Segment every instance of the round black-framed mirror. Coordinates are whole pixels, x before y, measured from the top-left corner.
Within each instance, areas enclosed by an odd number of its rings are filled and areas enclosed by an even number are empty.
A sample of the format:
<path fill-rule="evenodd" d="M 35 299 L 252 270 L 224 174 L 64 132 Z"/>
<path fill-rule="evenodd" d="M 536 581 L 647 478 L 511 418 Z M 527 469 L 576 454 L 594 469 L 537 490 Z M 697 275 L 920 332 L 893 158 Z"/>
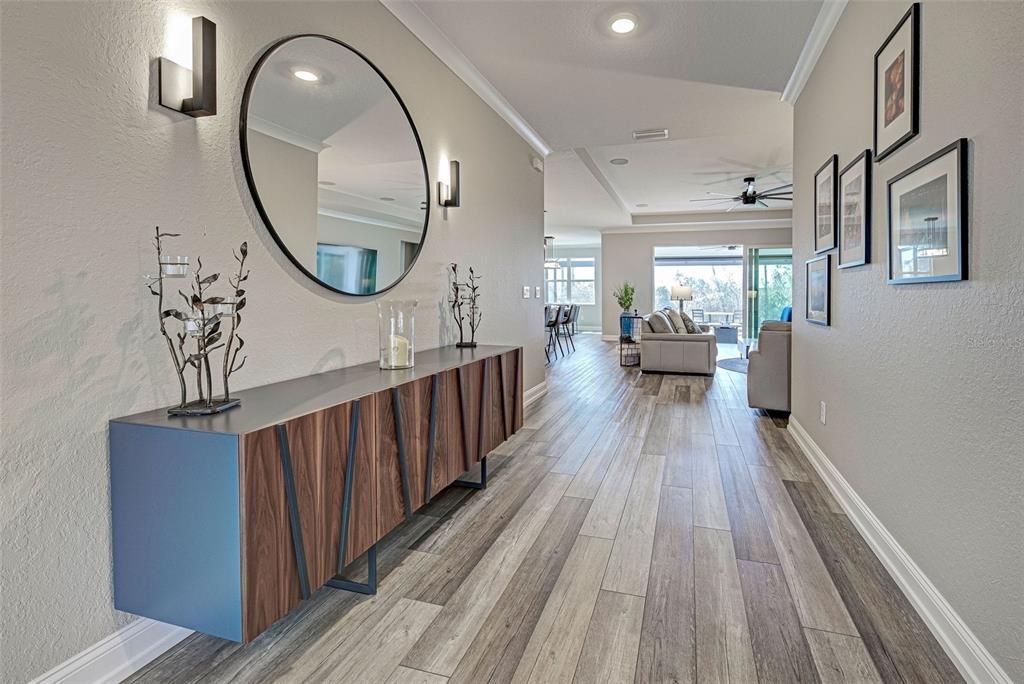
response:
<path fill-rule="evenodd" d="M 323 34 L 298 34 L 278 40 L 261 55 L 248 77 L 241 105 L 239 133 L 243 168 L 256 208 L 276 243 L 292 263 L 309 278 L 331 291 L 352 296 L 374 296 L 393 288 L 409 273 L 421 253 L 430 218 L 430 186 L 427 162 L 418 130 L 403 100 L 383 72 L 356 48 Z"/>

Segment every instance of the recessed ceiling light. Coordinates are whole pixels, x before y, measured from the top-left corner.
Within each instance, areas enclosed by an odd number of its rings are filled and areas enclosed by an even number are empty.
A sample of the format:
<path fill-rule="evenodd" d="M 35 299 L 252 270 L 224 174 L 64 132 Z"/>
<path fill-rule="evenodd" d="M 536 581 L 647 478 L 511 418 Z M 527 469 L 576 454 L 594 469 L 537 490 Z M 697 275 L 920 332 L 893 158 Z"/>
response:
<path fill-rule="evenodd" d="M 311 71 L 303 69 L 295 69 L 292 73 L 295 78 L 308 82 L 315 82 L 320 80 L 320 76 Z"/>
<path fill-rule="evenodd" d="M 334 182 L 329 181 L 325 180 L 322 180 L 324 181 L 319 181 L 319 185 L 326 186 L 334 186 L 337 184 Z"/>
<path fill-rule="evenodd" d="M 610 28 L 614 33 L 622 35 L 631 33 L 636 29 L 637 23 L 637 17 L 629 13 L 620 13 L 611 18 Z"/>
<path fill-rule="evenodd" d="M 609 160 L 609 163 L 613 165 L 625 165 L 629 163 L 629 160 L 625 158 L 614 158 Z"/>
<path fill-rule="evenodd" d="M 395 198 L 387 196 L 378 197 L 380 201 L 389 202 L 395 201 Z"/>

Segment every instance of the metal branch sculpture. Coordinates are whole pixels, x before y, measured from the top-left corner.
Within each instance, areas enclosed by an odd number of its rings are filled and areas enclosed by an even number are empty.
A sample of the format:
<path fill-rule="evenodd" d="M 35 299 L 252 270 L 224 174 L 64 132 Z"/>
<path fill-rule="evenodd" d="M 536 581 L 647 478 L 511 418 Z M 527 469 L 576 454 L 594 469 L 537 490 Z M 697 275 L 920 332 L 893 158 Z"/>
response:
<path fill-rule="evenodd" d="M 449 267 L 450 293 L 448 299 L 454 320 L 459 332 L 459 340 L 456 346 L 460 348 L 472 348 L 477 346 L 475 339 L 476 331 L 482 319 L 482 313 L 478 307 L 479 289 L 478 282 L 480 278 L 476 275 L 473 268 L 469 266 L 469 275 L 466 281 L 460 281 L 457 263 L 451 263 Z M 463 312 L 463 308 L 468 304 L 468 323 L 471 335 L 470 342 L 465 342 L 464 335 L 467 316 Z"/>
<path fill-rule="evenodd" d="M 197 259 L 190 294 L 178 291 L 185 303 L 184 309 L 164 308 L 164 279 L 186 277 L 188 269 L 188 257 L 166 257 L 163 253 L 163 239 L 180 235 L 162 232 L 156 227 L 156 249 L 159 272 L 157 276 L 147 276 L 149 290 L 158 300 L 160 331 L 166 342 L 178 377 L 180 394 L 179 404 L 167 410 L 173 415 L 206 415 L 220 412 L 239 404 L 239 400 L 230 398 L 228 383 L 229 376 L 244 365 L 245 357 L 238 361 L 238 353 L 245 341 L 236 334 L 241 318 L 238 312 L 245 304 L 245 291 L 240 285 L 248 279 L 249 271 L 244 269 L 248 245 L 244 241 L 235 255 L 238 266 L 238 272 L 227 280 L 235 292 L 233 297 L 211 296 L 209 290 L 219 279 L 218 273 L 203 277 L 201 257 Z M 223 349 L 223 398 L 215 400 L 210 354 L 219 349 Z M 198 400 L 188 402 L 188 385 L 184 375 L 190 367 L 195 369 Z M 175 334 L 176 343 L 167 327 L 167 322 L 171 317 L 181 323 L 181 330 Z M 227 341 L 223 343 L 222 317 L 229 317 L 231 321 Z M 187 347 L 190 339 L 195 339 L 195 349 L 191 354 Z"/>
<path fill-rule="evenodd" d="M 168 317 L 173 316 L 179 320 L 184 320 L 183 315 L 176 310 L 164 310 L 164 270 L 162 262 L 163 252 L 162 239 L 167 238 L 180 237 L 180 234 L 170 233 L 161 233 L 158 225 L 155 230 L 155 242 L 158 268 L 156 276 L 149 276 L 147 286 L 151 294 L 158 297 L 158 312 L 160 333 L 164 337 L 175 368 L 178 379 L 180 392 L 180 400 L 179 407 L 183 408 L 187 402 L 187 386 L 184 378 L 185 366 L 183 346 L 183 340 L 184 336 L 179 333 L 179 346 L 176 348 L 167 330 L 165 321 Z"/>
<path fill-rule="evenodd" d="M 480 279 L 475 273 L 473 267 L 469 267 L 469 276 L 467 282 L 468 289 L 467 300 L 470 304 L 469 309 L 469 324 L 471 333 L 470 346 L 476 347 L 475 334 L 482 320 L 482 313 L 478 305 L 479 291 L 479 285 L 477 284 Z"/>
<path fill-rule="evenodd" d="M 244 366 L 247 356 L 243 356 L 240 362 L 237 361 L 238 354 L 245 344 L 244 339 L 236 333 L 241 321 L 240 311 L 245 305 L 245 290 L 240 286 L 249 278 L 249 271 L 244 269 L 247 256 L 247 242 L 242 242 L 237 253 L 232 253 L 238 264 L 237 273 L 233 276 L 229 276 L 229 284 L 234 290 L 233 305 L 230 309 L 231 322 L 223 360 L 223 401 L 230 402 L 229 379 L 230 375 Z"/>

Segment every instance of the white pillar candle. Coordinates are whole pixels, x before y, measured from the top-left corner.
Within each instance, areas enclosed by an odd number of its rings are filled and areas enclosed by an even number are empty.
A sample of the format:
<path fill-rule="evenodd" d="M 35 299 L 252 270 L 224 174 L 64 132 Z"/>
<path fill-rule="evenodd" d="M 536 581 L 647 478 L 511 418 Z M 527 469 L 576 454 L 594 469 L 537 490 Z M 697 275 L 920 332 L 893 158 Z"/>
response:
<path fill-rule="evenodd" d="M 392 367 L 402 367 L 411 365 L 410 360 L 410 347 L 409 340 L 403 336 L 392 333 L 389 337 L 389 365 Z"/>

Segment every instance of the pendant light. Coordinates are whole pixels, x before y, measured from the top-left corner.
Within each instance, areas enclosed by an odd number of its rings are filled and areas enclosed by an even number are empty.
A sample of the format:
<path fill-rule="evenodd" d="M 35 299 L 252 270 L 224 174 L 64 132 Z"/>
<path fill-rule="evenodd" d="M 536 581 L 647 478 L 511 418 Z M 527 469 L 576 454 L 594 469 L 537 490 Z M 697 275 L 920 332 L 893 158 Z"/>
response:
<path fill-rule="evenodd" d="M 544 269 L 560 269 L 558 261 L 553 256 L 553 248 L 554 236 L 544 236 Z"/>

